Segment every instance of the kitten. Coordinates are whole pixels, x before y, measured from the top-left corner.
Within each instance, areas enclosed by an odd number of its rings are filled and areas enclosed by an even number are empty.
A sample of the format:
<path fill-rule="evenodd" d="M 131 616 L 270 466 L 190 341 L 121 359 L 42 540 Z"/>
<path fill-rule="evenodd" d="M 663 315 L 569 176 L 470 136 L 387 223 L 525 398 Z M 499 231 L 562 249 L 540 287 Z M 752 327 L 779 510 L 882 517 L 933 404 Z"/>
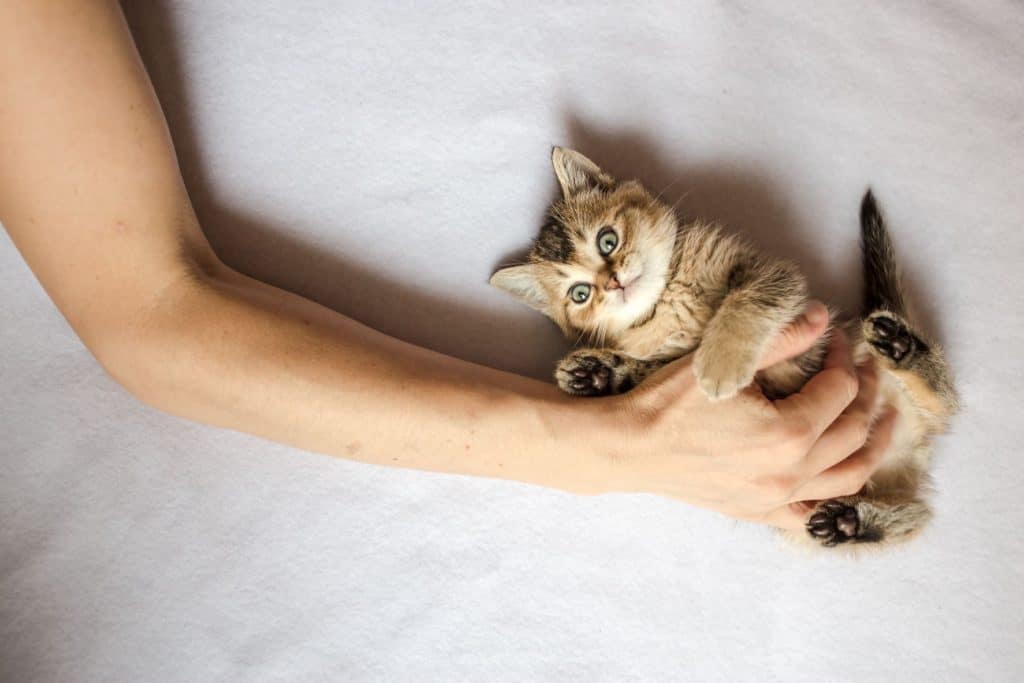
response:
<path fill-rule="evenodd" d="M 800 356 L 757 373 L 757 361 L 775 335 L 801 314 L 808 300 L 806 279 L 793 264 L 763 255 L 746 242 L 702 221 L 681 226 L 672 209 L 634 181 L 619 182 L 576 151 L 555 147 L 551 157 L 563 197 L 553 205 L 525 264 L 497 270 L 490 282 L 550 317 L 572 341 L 587 340 L 589 347 L 575 350 L 558 363 L 555 378 L 560 388 L 573 395 L 594 396 L 626 392 L 670 360 L 694 353 L 693 367 L 703 392 L 712 400 L 729 399 L 754 381 L 770 399 L 795 393 L 822 365 L 826 338 Z M 902 414 L 883 462 L 861 494 L 819 502 L 807 521 L 807 536 L 823 546 L 904 541 L 920 530 L 932 513 L 920 496 L 927 487 L 931 437 L 942 431 L 957 407 L 957 396 L 941 351 L 909 323 L 888 232 L 869 190 L 861 206 L 861 224 L 865 286 L 863 318 L 851 334 L 858 358 L 873 354 L 880 368 L 880 395 L 876 415 L 893 406 Z"/>

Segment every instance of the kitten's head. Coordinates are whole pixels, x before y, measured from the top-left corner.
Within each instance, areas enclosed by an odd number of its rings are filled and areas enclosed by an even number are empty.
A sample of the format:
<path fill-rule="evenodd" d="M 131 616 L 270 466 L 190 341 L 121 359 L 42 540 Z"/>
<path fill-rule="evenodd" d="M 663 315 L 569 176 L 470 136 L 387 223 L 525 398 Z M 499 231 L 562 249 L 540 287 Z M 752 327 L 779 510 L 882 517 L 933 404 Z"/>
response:
<path fill-rule="evenodd" d="M 501 269 L 492 276 L 490 283 L 546 314 L 570 337 L 583 335 L 598 341 L 622 331 L 650 315 L 666 284 L 678 227 L 672 209 L 652 196 L 636 181 L 618 182 L 582 154 L 556 146 L 551 159 L 564 197 L 550 208 L 549 217 L 524 264 Z"/>

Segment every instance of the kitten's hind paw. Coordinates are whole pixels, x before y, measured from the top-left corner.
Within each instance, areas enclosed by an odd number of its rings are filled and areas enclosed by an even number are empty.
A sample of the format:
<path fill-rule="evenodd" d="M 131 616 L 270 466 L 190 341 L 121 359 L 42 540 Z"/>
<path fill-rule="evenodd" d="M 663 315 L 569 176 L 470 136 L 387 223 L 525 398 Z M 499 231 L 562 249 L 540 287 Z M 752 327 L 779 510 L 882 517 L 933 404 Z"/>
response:
<path fill-rule="evenodd" d="M 559 362 L 554 375 L 559 387 L 568 394 L 583 396 L 602 396 L 622 391 L 623 359 L 620 355 L 609 351 L 596 349 L 581 349 L 573 352 Z"/>
<path fill-rule="evenodd" d="M 860 519 L 856 508 L 836 500 L 829 500 L 820 504 L 817 511 L 809 519 L 806 524 L 807 532 L 827 548 L 856 538 L 860 529 Z"/>
<path fill-rule="evenodd" d="M 931 517 L 931 512 L 926 503 L 920 500 L 910 500 L 899 502 L 886 502 L 861 496 L 854 496 L 822 501 L 806 523 L 806 531 L 811 538 L 822 546 L 831 547 L 846 543 L 855 544 L 859 547 L 865 544 L 880 546 L 909 540 L 920 531 Z"/>
<path fill-rule="evenodd" d="M 924 343 L 910 331 L 909 327 L 899 316 L 886 312 L 876 312 L 867 318 L 863 324 L 865 338 L 871 346 L 875 353 L 890 361 L 895 365 L 899 365 L 906 359 L 913 357 L 916 351 L 924 347 Z"/>

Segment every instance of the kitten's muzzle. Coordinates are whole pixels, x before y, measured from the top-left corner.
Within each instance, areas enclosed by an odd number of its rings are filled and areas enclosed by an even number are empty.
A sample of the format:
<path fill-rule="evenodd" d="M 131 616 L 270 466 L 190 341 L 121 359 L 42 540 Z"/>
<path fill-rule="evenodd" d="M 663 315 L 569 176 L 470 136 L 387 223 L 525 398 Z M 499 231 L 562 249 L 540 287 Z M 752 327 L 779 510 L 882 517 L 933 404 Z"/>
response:
<path fill-rule="evenodd" d="M 604 285 L 605 291 L 624 290 L 629 288 L 632 284 L 638 280 L 642 272 L 624 274 L 618 271 L 611 273 Z"/>

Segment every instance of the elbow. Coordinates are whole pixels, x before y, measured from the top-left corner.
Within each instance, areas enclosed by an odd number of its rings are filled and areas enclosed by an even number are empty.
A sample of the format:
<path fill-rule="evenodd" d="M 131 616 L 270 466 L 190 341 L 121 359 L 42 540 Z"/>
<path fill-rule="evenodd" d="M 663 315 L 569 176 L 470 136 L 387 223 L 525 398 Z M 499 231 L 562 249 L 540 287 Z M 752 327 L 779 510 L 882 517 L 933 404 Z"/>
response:
<path fill-rule="evenodd" d="M 202 318 L 203 306 L 211 285 L 211 276 L 207 274 L 189 274 L 162 288 L 143 304 L 130 311 L 101 320 L 81 331 L 83 341 L 107 374 L 137 399 L 163 412 L 180 413 L 181 396 L 187 395 L 191 369 L 197 366 L 189 358 L 196 346 L 196 328 L 193 322 Z"/>
<path fill-rule="evenodd" d="M 116 335 L 112 333 L 100 340 L 86 343 L 90 350 L 107 375 L 138 400 L 156 409 L 170 412 L 166 379 L 161 376 L 160 368 L 161 344 L 158 340 L 144 337 L 140 338 L 134 335 L 125 335 L 118 339 L 111 339 Z"/>

